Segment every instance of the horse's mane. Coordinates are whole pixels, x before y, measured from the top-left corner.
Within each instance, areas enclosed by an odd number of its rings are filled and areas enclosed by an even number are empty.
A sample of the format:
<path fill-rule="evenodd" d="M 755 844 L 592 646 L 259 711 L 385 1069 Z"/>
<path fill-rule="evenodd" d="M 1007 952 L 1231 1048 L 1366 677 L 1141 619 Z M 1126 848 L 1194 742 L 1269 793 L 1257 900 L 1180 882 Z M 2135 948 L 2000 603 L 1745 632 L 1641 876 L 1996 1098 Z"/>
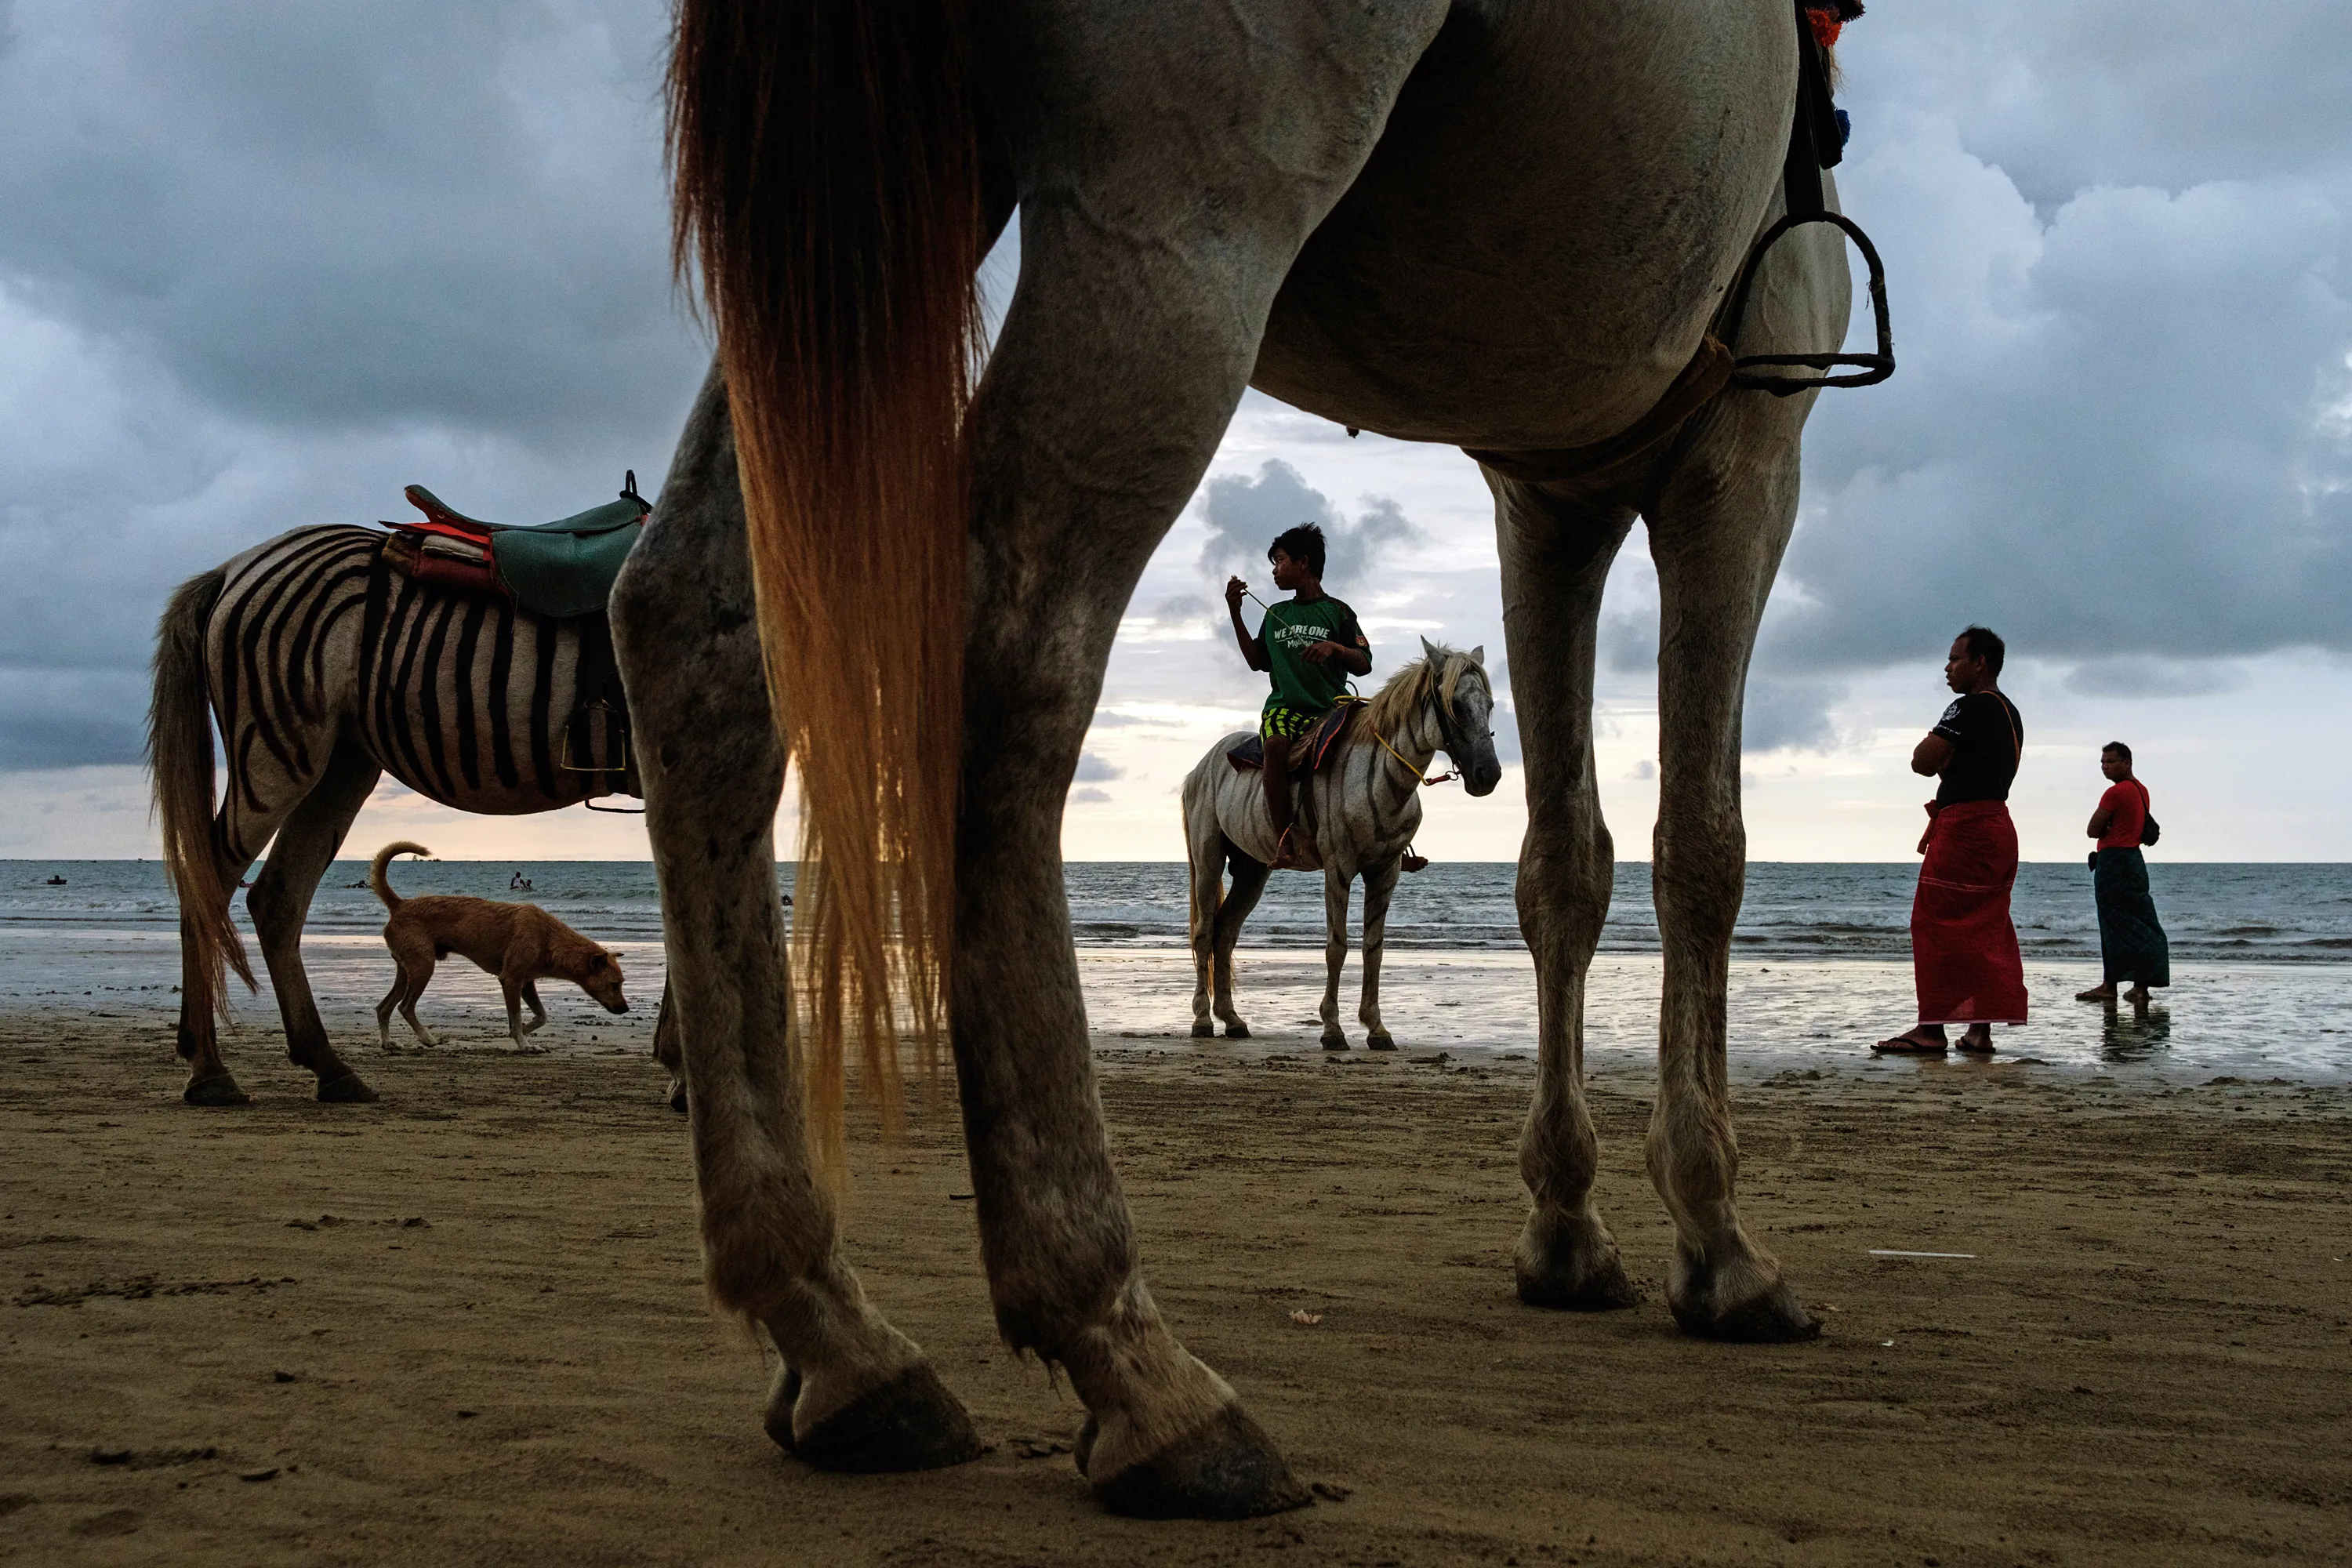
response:
<path fill-rule="evenodd" d="M 1366 716 L 1370 730 L 1382 736 L 1391 736 L 1408 725 L 1434 689 L 1441 708 L 1450 714 L 1456 689 L 1465 672 L 1477 667 L 1465 652 L 1439 646 L 1430 655 L 1408 664 L 1389 679 L 1369 701 Z"/>

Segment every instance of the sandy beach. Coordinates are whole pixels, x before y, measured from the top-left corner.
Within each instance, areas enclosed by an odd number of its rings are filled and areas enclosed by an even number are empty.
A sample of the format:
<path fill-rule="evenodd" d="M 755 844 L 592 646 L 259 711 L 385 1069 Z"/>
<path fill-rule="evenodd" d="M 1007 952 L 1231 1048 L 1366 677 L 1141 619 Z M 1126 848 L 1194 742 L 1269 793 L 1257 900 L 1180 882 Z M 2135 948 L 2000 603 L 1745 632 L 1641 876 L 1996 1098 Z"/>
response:
<path fill-rule="evenodd" d="M 910 1478 L 827 1477 L 784 1459 L 759 1432 L 762 1354 L 701 1300 L 683 1125 L 635 1042 L 573 1045 L 530 1058 L 480 1046 L 362 1059 L 383 1104 L 328 1108 L 249 1030 L 236 1058 L 255 1105 L 226 1113 L 184 1109 L 165 1040 L 149 1023 L 64 1000 L 0 1023 L 0 1560 L 29 1563 L 1233 1563 L 1276 1548 L 1329 1563 L 2338 1562 L 2351 1546 L 2352 1091 L 2323 1083 L 2122 1083 L 2038 1066 L 1903 1065 L 1882 1075 L 1789 1068 L 1738 1086 L 1745 1208 L 1827 1325 L 1819 1343 L 1766 1349 L 1704 1345 L 1675 1331 L 1658 1290 L 1671 1233 L 1639 1167 L 1647 1073 L 1614 1058 L 1595 1067 L 1603 1205 L 1650 1297 L 1637 1310 L 1585 1318 L 1519 1307 L 1507 1261 L 1524 1203 L 1513 1155 L 1533 1064 L 1430 1051 L 1337 1059 L 1279 1041 L 1179 1048 L 1098 1035 L 1103 1091 L 1156 1295 L 1186 1342 L 1230 1378 L 1323 1497 L 1312 1510 L 1243 1525 L 1144 1524 L 1108 1518 L 1090 1501 L 1066 1450 L 1081 1412 L 1040 1366 L 1009 1356 L 992 1331 L 953 1116 L 927 1117 L 898 1146 L 861 1143 L 848 1243 L 870 1294 L 929 1351 L 994 1447 L 971 1467 Z"/>

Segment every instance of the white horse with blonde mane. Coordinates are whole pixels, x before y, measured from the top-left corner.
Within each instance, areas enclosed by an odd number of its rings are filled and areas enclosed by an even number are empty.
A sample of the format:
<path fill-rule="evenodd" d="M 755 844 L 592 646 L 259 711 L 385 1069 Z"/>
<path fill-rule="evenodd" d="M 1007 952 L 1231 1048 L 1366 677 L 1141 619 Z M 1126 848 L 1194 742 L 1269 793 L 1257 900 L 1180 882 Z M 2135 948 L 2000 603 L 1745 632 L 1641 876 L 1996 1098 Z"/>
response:
<path fill-rule="evenodd" d="M 1310 855 L 1301 870 L 1320 870 L 1325 878 L 1327 986 L 1319 1012 L 1324 1049 L 1346 1049 L 1349 1042 L 1339 1020 L 1339 988 L 1347 952 L 1347 923 L 1354 880 L 1361 876 L 1366 890 L 1359 1019 L 1374 1051 L 1397 1048 L 1381 1018 L 1378 995 L 1386 914 L 1409 847 L 1423 820 L 1418 791 L 1436 752 L 1451 756 L 1470 795 L 1480 797 L 1493 791 L 1501 776 L 1491 733 L 1492 691 L 1483 665 L 1484 647 L 1464 653 L 1423 641 L 1423 658 L 1401 669 L 1356 715 L 1328 764 L 1297 784 L 1297 820 L 1308 832 Z M 1192 1037 L 1213 1037 L 1212 1006 L 1228 1038 L 1250 1037 L 1233 1001 L 1233 956 L 1241 929 L 1266 884 L 1276 839 L 1260 780 L 1229 763 L 1227 753 L 1250 733 L 1237 731 L 1219 740 L 1187 777 L 1181 789 L 1191 882 L 1191 944 L 1197 970 Z"/>
<path fill-rule="evenodd" d="M 1153 1296 L 1104 1122 L 1059 855 L 1064 808 L 1124 608 L 1251 386 L 1339 426 L 1466 450 L 1494 494 L 1504 625 L 1525 753 L 1528 820 L 1516 892 L 1538 989 L 1537 1089 L 1518 1149 L 1530 1202 L 1513 1255 L 1519 1299 L 1553 1310 L 1625 1309 L 1640 1296 L 1594 1197 L 1599 1143 L 1583 1088 L 1583 981 L 1609 906 L 1613 846 L 1600 813 L 1590 724 L 1597 622 L 1611 562 L 1638 521 L 1659 576 L 1659 802 L 1652 874 L 1663 955 L 1649 1172 L 1675 1232 L 1658 1270 L 1675 1321 L 1709 1339 L 1786 1341 L 1818 1330 L 1766 1242 L 1742 1223 L 1727 1080 L 1727 960 L 1743 884 L 1740 710 L 1751 647 L 1797 510 L 1801 431 L 1813 392 L 1734 379 L 1738 363 L 1814 363 L 1845 337 L 1851 289 L 1839 236 L 1819 224 L 1767 247 L 1836 145 L 1824 44 L 1853 1 L 1356 0 L 1262 5 L 680 0 L 668 95 L 677 245 L 716 321 L 719 360 L 610 606 L 643 774 L 689 1102 L 709 1299 L 762 1329 L 778 1352 L 766 1429 L 804 1463 L 850 1472 L 952 1465 L 983 1451 L 962 1401 L 858 1283 L 838 1202 L 845 1058 L 887 1096 L 898 1080 L 894 997 L 910 996 L 918 1033 L 951 1045 L 994 1324 L 1008 1345 L 1056 1369 L 1086 1412 L 1073 1456 L 1105 1505 L 1129 1513 L 1233 1519 L 1304 1504 L 1310 1495 L 1234 1387 L 1188 1349 Z M 788 759 L 802 784 L 805 890 L 787 933 L 773 871 L 773 826 Z M 978 268 L 1018 210 L 1021 269 L 982 372 Z M 866 1218 L 858 1247 L 887 1260 L 894 1243 Z"/>

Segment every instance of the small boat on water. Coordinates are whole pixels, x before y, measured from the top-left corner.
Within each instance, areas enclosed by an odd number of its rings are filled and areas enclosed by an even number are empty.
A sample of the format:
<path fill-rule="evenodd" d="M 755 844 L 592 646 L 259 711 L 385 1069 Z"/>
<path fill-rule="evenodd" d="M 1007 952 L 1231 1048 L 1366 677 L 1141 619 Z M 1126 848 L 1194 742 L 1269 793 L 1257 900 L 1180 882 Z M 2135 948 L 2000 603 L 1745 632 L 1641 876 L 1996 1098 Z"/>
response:
<path fill-rule="evenodd" d="M 53 874 L 47 881 L 47 885 L 54 887 L 68 885 L 68 879 L 62 876 Z"/>

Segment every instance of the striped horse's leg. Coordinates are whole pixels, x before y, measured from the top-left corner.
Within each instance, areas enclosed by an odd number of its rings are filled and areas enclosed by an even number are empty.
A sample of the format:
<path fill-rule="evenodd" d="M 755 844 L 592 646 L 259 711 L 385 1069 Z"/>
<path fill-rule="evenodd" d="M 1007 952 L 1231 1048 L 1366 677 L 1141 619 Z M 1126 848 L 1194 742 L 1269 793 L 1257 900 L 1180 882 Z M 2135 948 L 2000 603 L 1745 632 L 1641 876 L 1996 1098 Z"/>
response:
<path fill-rule="evenodd" d="M 713 372 L 690 417 L 657 507 L 610 600 L 614 636 L 633 715 L 668 952 L 668 1005 L 683 1051 L 708 1289 L 719 1307 L 764 1325 L 782 1358 L 765 1421 L 775 1442 L 813 1466 L 853 1471 L 911 1470 L 962 1462 L 982 1452 L 968 1416 L 919 1348 L 870 1304 L 841 1249 L 836 1203 L 812 1160 L 773 848 L 773 824 L 784 773 L 762 668 L 735 451 L 722 379 Z"/>
<path fill-rule="evenodd" d="M 206 963 L 196 930 L 200 919 L 194 911 L 184 910 L 181 919 L 182 1002 L 176 1034 L 176 1052 L 187 1065 L 188 1077 L 183 1091 L 184 1102 L 193 1106 L 217 1107 L 247 1105 L 252 1098 L 237 1082 L 226 1060 L 219 1039 L 221 1018 L 214 1001 L 215 978 L 203 971 Z M 216 837 L 214 858 L 217 888 L 235 889 L 252 863 L 252 858 L 219 848 Z"/>
<path fill-rule="evenodd" d="M 247 901 L 278 1005 L 290 1059 L 316 1075 L 318 1100 L 332 1103 L 372 1103 L 378 1096 L 333 1050 L 320 1016 L 301 959 L 300 939 L 310 904 L 318 884 L 382 773 L 375 762 L 353 744 L 339 744 L 317 783 L 285 818 Z"/>

